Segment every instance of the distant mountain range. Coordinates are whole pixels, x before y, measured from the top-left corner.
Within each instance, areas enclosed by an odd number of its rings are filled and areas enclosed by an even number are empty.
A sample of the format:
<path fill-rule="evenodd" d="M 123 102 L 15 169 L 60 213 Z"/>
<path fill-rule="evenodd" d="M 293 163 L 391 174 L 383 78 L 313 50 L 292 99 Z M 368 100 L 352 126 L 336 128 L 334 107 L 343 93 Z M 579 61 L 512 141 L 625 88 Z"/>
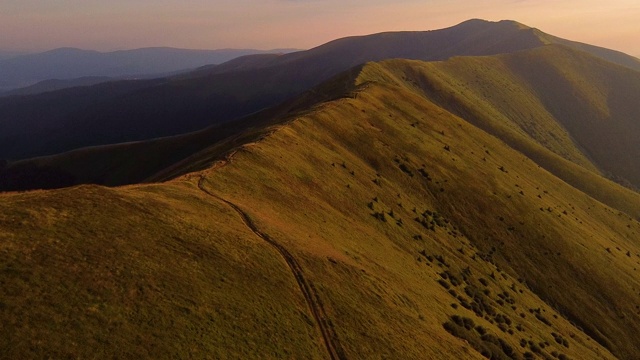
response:
<path fill-rule="evenodd" d="M 86 76 L 88 77 L 83 77 L 65 80 L 51 79 L 53 80 L 43 80 L 33 85 L 11 90 L 1 94 L 0 96 L 25 95 L 34 95 L 59 90 L 75 87 L 84 87 L 98 84 L 111 81 L 121 80 L 121 78 L 108 77 L 104 76 Z"/>
<path fill-rule="evenodd" d="M 633 69 L 640 69 L 640 61 L 630 56 L 610 50 L 559 39 L 513 21 L 490 22 L 479 20 L 471 20 L 447 29 L 423 32 L 398 32 L 340 39 L 310 50 L 280 55 L 253 55 L 237 58 L 221 65 L 203 67 L 191 73 L 162 79 L 112 82 L 87 88 L 67 89 L 29 97 L 0 98 L 0 158 L 16 159 L 53 154 L 81 147 L 142 140 L 184 133 L 236 119 L 277 104 L 310 88 L 349 68 L 365 62 L 396 58 L 404 58 L 430 61 L 447 59 L 453 56 L 489 55 L 530 49 L 553 43 L 560 43 Z M 147 51 L 154 53 L 170 50 L 156 49 Z"/>
<path fill-rule="evenodd" d="M 8 51 L 0 50 L 0 60 L 3 60 L 12 58 L 27 54 L 29 54 L 25 52 L 13 51 Z"/>
<path fill-rule="evenodd" d="M 110 77 L 114 78 L 159 76 L 163 74 L 190 69 L 210 64 L 218 64 L 240 56 L 263 53 L 283 53 L 295 51 L 291 49 L 279 49 L 267 51 L 248 49 L 196 50 L 168 48 L 159 47 L 109 52 L 103 52 L 84 50 L 73 48 L 61 48 L 36 54 L 18 55 L 10 53 L 0 54 L 0 92 L 30 86 L 45 80 L 69 80 L 86 77 Z"/>

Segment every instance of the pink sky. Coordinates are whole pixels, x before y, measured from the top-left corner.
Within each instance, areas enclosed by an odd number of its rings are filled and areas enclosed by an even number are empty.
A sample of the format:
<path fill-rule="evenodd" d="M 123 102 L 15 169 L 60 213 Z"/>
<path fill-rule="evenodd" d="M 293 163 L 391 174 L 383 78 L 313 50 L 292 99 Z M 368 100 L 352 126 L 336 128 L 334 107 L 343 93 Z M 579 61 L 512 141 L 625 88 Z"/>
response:
<path fill-rule="evenodd" d="M 252 48 L 265 49 L 291 47 L 310 48 L 340 37 L 398 30 L 429 30 L 452 26 L 469 18 L 480 18 L 490 20 L 515 20 L 557 36 L 623 51 L 635 56 L 640 56 L 640 2 L 636 0 L 613 0 L 609 1 L 581 0 L 558 1 L 544 0 L 449 0 L 201 0 L 190 1 L 165 0 L 0 0 L 0 49 L 36 51 L 66 46 L 106 51 L 154 46 L 213 49 L 220 48 Z"/>

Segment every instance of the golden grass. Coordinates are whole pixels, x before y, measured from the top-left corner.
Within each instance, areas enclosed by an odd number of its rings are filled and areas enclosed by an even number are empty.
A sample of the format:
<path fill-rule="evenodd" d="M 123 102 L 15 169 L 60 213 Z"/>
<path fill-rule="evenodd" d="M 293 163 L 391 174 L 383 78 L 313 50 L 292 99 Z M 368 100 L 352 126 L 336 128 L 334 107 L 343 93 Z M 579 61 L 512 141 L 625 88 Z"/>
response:
<path fill-rule="evenodd" d="M 504 313 L 523 322 L 526 332 L 509 336 L 487 321 L 479 321 L 517 348 L 520 337 L 549 340 L 551 332 L 573 335 L 569 349 L 559 349 L 574 358 L 606 357 L 607 351 L 563 318 L 550 304 L 621 355 L 634 352 L 633 326 L 637 313 L 632 304 L 638 280 L 632 269 L 639 259 L 630 257 L 613 266 L 605 247 L 615 248 L 613 238 L 624 251 L 639 252 L 634 241 L 639 225 L 573 188 L 487 134 L 403 88 L 372 84 L 355 98 L 332 102 L 254 145 L 241 148 L 230 164 L 207 175 L 209 188 L 248 211 L 261 229 L 283 243 L 310 268 L 309 275 L 318 285 L 336 319 L 337 329 L 349 357 L 364 358 L 379 356 L 402 357 L 465 357 L 465 345 L 452 343 L 441 326 L 448 316 L 459 313 L 469 316 L 467 310 L 454 310 L 449 304 L 456 301 L 435 281 L 443 268 L 425 264 L 418 251 L 443 255 L 458 272 L 470 265 L 474 280 L 499 273 L 495 286 L 505 292 L 512 284 L 524 289 L 518 278 L 536 291 L 515 292 L 517 310 L 506 308 Z M 414 221 L 414 207 L 420 212 L 430 208 L 445 215 L 452 225 L 432 232 Z M 494 261 L 505 274 L 477 256 L 475 261 L 469 259 L 472 254 L 489 252 L 495 246 Z M 542 307 L 553 324 L 550 329 L 528 311 Z M 624 308 L 629 317 L 624 320 L 614 317 L 615 310 Z M 589 283 L 571 281 L 584 272 L 590 277 Z M 385 211 L 387 222 L 378 221 L 371 213 Z M 423 165 L 433 181 L 424 179 L 418 171 Z M 401 170 L 399 163 L 407 164 L 414 177 Z M 593 293 L 610 294 L 605 301 Z M 518 313 L 525 312 L 527 316 L 523 321 Z M 612 282 L 619 286 L 609 292 Z"/>
<path fill-rule="evenodd" d="M 634 101 L 625 100 L 624 90 L 634 93 L 629 87 L 637 86 L 640 92 L 640 74 L 596 59 L 560 46 L 548 46 L 543 48 L 511 55 L 492 57 L 458 58 L 445 62 L 424 63 L 398 60 L 372 66 L 383 70 L 364 70 L 361 81 L 376 80 L 381 72 L 387 71 L 386 82 L 392 77 L 399 85 L 413 89 L 441 106 L 502 140 L 566 182 L 605 203 L 640 219 L 640 198 L 636 192 L 609 183 L 601 174 L 605 174 L 637 187 L 640 183 L 635 174 L 639 168 L 633 164 L 640 155 L 640 146 L 633 138 L 640 133 L 632 121 L 640 115 Z M 577 84 L 567 88 L 557 84 L 567 79 Z M 582 93 L 581 98 L 572 98 L 574 92 Z"/>
<path fill-rule="evenodd" d="M 284 125 L 270 129 L 268 137 L 240 146 L 228 162 L 160 184 L 109 189 L 93 186 L 0 195 L 0 314 L 2 322 L 0 354 L 8 358 L 111 357 L 180 358 L 328 358 L 319 329 L 290 269 L 275 248 L 256 235 L 230 205 L 202 191 L 199 187 L 234 204 L 249 216 L 255 226 L 289 252 L 300 265 L 303 276 L 314 289 L 347 358 L 482 359 L 481 351 L 499 351 L 478 329 L 447 331 L 443 325 L 466 317 L 508 346 L 517 360 L 529 351 L 539 357 L 563 354 L 573 359 L 632 358 L 640 352 L 640 310 L 638 306 L 640 247 L 637 243 L 640 226 L 631 213 L 640 206 L 637 195 L 603 178 L 551 118 L 532 129 L 512 117 L 517 109 L 488 102 L 478 106 L 513 121 L 504 124 L 479 116 L 465 118 L 480 86 L 451 95 L 458 107 L 447 108 L 442 98 L 430 98 L 426 80 L 443 87 L 453 81 L 439 65 L 395 61 L 364 66 L 352 92 L 308 110 Z M 219 153 L 205 151 L 196 156 L 197 168 L 214 162 Z M 336 78 L 326 89 L 344 89 L 353 76 Z M 520 96 L 519 105 L 541 110 L 546 107 Z M 542 146 L 544 131 L 558 131 L 558 137 Z M 600 188 L 588 188 L 594 178 Z"/>
<path fill-rule="evenodd" d="M 316 330 L 305 316 L 306 307 L 295 282 L 276 253 L 244 227 L 240 218 L 221 204 L 212 202 L 196 187 L 183 183 L 113 190 L 86 186 L 58 191 L 3 195 L 0 207 L 2 290 L 1 303 L 3 323 L 0 350 L 3 358 L 185 358 L 243 358 L 259 356 L 275 358 L 297 357 L 323 358 L 322 344 L 316 340 Z"/>

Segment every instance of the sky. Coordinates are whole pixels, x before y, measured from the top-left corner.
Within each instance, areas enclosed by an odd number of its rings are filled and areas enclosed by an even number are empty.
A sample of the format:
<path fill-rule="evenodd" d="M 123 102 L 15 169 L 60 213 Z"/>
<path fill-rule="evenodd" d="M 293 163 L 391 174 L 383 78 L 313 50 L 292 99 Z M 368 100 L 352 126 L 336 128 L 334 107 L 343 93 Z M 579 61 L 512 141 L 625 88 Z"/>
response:
<path fill-rule="evenodd" d="M 282 48 L 308 49 L 340 37 L 403 30 L 419 31 L 445 28 L 472 18 L 478 18 L 495 21 L 504 19 L 515 20 L 556 36 L 615 49 L 640 57 L 640 0 L 567 0 L 310 0 L 19 0 L 0 0 L 0 50 L 17 51 L 42 51 L 60 47 L 73 47 L 103 51 L 159 46 L 200 49 L 243 48 L 267 49 Z"/>

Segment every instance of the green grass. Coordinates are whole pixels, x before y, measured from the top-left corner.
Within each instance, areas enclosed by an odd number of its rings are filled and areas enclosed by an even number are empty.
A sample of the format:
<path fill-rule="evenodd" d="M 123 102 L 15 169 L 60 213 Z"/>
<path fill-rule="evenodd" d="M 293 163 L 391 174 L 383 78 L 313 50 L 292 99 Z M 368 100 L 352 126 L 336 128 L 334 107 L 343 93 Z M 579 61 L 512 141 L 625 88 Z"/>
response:
<path fill-rule="evenodd" d="M 176 183 L 171 185 L 113 190 L 95 187 L 83 187 L 54 192 L 37 192 L 20 195 L 4 195 L 0 212 L 2 235 L 0 266 L 2 274 L 2 339 L 0 349 L 3 358 L 185 358 L 245 358 L 261 354 L 271 358 L 294 357 L 322 358 L 323 350 L 307 317 L 305 304 L 294 280 L 277 254 L 246 229 L 237 215 L 220 204 L 213 203 L 201 192 L 191 185 Z"/>
<path fill-rule="evenodd" d="M 621 259 L 618 265 L 605 255 L 605 247 L 612 247 L 615 240 L 622 248 L 638 252 L 633 240 L 639 225 L 570 186 L 494 138 L 403 88 L 371 85 L 354 99 L 335 101 L 285 127 L 263 141 L 237 152 L 232 163 L 207 175 L 210 187 L 249 212 L 264 231 L 285 244 L 305 261 L 315 282 L 320 284 L 336 318 L 338 332 L 350 356 L 366 358 L 378 354 L 410 357 L 449 351 L 451 356 L 464 347 L 442 342 L 444 315 L 462 312 L 451 307 L 452 297 L 435 281 L 443 267 L 425 267 L 426 260 L 417 261 L 419 251 L 442 255 L 459 271 L 470 265 L 474 274 L 488 278 L 492 272 L 498 274 L 498 288 L 505 292 L 513 283 L 526 293 L 517 293 L 519 310 L 506 309 L 505 314 L 517 319 L 521 310 L 530 315 L 524 321 L 525 337 L 547 339 L 550 333 L 582 333 L 546 304 L 552 304 L 621 356 L 635 352 L 632 336 L 635 316 L 622 320 L 615 316 L 615 308 L 624 308 L 628 314 L 635 313 L 632 304 L 638 279 L 632 270 L 638 259 Z M 414 220 L 413 207 L 422 211 L 429 208 L 443 214 L 451 223 L 447 229 L 426 230 Z M 593 340 L 582 334 L 563 352 L 575 358 L 595 357 L 595 352 L 607 353 Z M 491 264 L 471 256 L 480 252 L 487 253 L 492 246 L 499 249 L 493 256 L 495 264 L 503 270 L 506 278 Z M 542 307 L 552 322 L 552 328 L 536 319 L 528 310 Z M 395 158 L 415 169 L 413 178 L 400 169 Z M 433 180 L 429 182 L 417 174 L 423 163 Z M 517 335 L 504 335 L 506 342 L 517 348 L 519 339 Z M 384 223 L 371 215 L 375 212 L 386 212 Z M 586 272 L 590 282 L 574 282 Z M 493 331 L 502 333 L 494 324 L 482 322 Z M 541 206 L 554 208 L 554 213 L 538 210 Z M 604 302 L 596 294 L 610 294 Z M 518 282 L 520 277 L 534 293 Z M 455 225 L 458 236 L 449 235 Z M 425 241 L 412 239 L 418 233 Z M 371 181 L 379 177 L 381 187 Z M 393 218 L 403 220 L 400 227 Z M 451 151 L 442 149 L 447 143 Z M 604 334 L 596 333 L 604 327 Z"/>
<path fill-rule="evenodd" d="M 401 86 L 411 88 L 446 109 L 499 138 L 560 178 L 597 199 L 630 214 L 636 218 L 640 217 L 640 203 L 636 192 L 607 184 L 603 174 L 635 188 L 640 182 L 636 175 L 635 159 L 640 158 L 640 146 L 634 139 L 640 132 L 633 120 L 639 116 L 637 106 L 627 96 L 637 92 L 633 87 L 640 87 L 640 74 L 622 67 L 610 64 L 560 46 L 548 46 L 540 49 L 496 57 L 458 58 L 445 62 L 424 63 L 420 62 L 392 61 L 380 70 L 365 70 L 359 81 L 377 80 L 379 71 L 387 72 L 386 82 L 392 77 Z M 561 86 L 564 81 L 574 85 Z"/>
<path fill-rule="evenodd" d="M 516 108 L 542 112 L 549 109 L 526 92 L 524 79 L 507 88 L 511 74 L 488 67 L 488 82 L 463 89 L 448 67 L 469 67 L 458 73 L 468 76 L 486 61 L 504 64 L 507 59 L 482 58 L 431 64 L 397 60 L 368 66 L 325 85 L 324 104 L 308 103 L 278 122 L 273 117 L 266 128 L 254 127 L 246 138 L 229 141 L 228 146 L 207 148 L 164 173 L 174 179 L 164 183 L 114 188 L 83 186 L 60 190 L 0 194 L 0 356 L 9 358 L 112 357 L 177 358 L 327 358 L 319 329 L 292 273 L 278 251 L 251 231 L 232 207 L 198 189 L 198 184 L 244 211 L 259 230 L 290 252 L 315 290 L 347 358 L 483 358 L 482 350 L 522 358 L 527 351 L 541 358 L 561 354 L 573 359 L 631 358 L 640 352 L 640 311 L 637 304 L 640 258 L 638 211 L 640 195 L 605 179 L 550 113 L 537 127 L 526 127 Z M 499 91 L 518 91 L 517 106 L 497 105 L 498 98 L 479 96 L 481 90 Z M 228 163 L 195 174 L 234 146 L 241 144 Z M 433 95 L 428 86 L 456 90 L 447 101 Z M 473 319 L 473 329 L 458 324 L 460 318 Z M 545 131 L 559 134 L 545 143 Z M 482 111 L 472 112 L 474 101 Z"/>

